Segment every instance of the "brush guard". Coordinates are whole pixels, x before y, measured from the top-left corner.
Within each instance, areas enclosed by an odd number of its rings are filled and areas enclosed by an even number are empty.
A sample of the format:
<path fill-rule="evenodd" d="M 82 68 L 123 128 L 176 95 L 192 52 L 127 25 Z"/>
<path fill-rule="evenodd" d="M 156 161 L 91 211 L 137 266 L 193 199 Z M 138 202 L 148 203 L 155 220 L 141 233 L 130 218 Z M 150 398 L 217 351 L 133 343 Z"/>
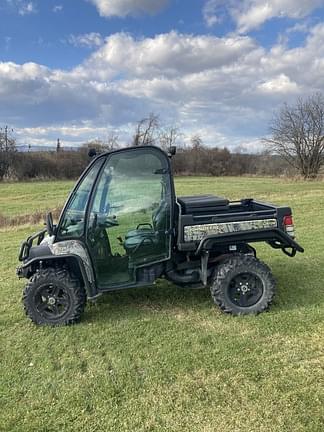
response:
<path fill-rule="evenodd" d="M 37 245 L 41 245 L 40 244 L 43 240 L 47 231 L 47 228 L 43 228 L 43 229 L 39 231 L 31 236 L 27 238 L 27 240 L 22 243 L 21 246 L 18 257 L 19 261 L 24 261 L 28 259 L 30 250 L 33 245 L 34 241 L 37 240 Z"/>

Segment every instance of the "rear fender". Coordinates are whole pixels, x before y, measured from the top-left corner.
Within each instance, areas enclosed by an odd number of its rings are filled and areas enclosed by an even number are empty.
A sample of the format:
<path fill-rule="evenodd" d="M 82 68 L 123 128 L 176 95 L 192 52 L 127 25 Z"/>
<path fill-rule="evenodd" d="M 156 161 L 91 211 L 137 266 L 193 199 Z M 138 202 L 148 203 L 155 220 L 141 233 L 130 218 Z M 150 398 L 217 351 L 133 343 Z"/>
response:
<path fill-rule="evenodd" d="M 208 250 L 213 248 L 213 246 L 221 244 L 250 243 L 257 242 L 266 242 L 272 247 L 280 249 L 289 256 L 294 256 L 296 252 L 304 252 L 304 249 L 288 235 L 284 232 L 277 228 L 271 229 L 263 229 L 252 231 L 237 232 L 205 236 L 200 242 L 195 252 L 197 256 L 204 250 Z M 287 251 L 291 248 L 292 252 Z"/>

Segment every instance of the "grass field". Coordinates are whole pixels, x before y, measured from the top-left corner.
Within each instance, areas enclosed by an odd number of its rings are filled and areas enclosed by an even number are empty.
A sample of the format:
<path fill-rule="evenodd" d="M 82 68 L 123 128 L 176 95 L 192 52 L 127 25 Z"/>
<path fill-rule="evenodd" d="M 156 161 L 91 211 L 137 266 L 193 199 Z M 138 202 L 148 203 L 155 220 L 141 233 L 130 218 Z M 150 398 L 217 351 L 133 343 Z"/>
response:
<path fill-rule="evenodd" d="M 252 197 L 280 204 L 287 203 L 293 207 L 298 240 L 305 248 L 305 252 L 292 259 L 266 246 L 258 246 L 259 257 L 270 265 L 278 283 L 278 293 L 270 312 L 254 317 L 232 317 L 223 314 L 212 304 L 208 290 L 186 291 L 164 281 L 158 282 L 154 287 L 111 294 L 88 306 L 80 324 L 65 328 L 43 328 L 34 326 L 24 315 L 20 300 L 23 282 L 14 277 L 19 243 L 38 226 L 24 226 L 0 229 L 1 258 L 0 323 L 0 431 L 100 431 L 128 432 L 152 431 L 229 432 L 298 431 L 323 432 L 324 425 L 324 183 L 292 181 L 264 178 L 207 178 L 189 177 L 176 179 L 177 194 L 214 193 L 232 198 Z M 73 183 L 69 182 L 0 184 L 0 213 L 11 217 L 61 206 Z"/>

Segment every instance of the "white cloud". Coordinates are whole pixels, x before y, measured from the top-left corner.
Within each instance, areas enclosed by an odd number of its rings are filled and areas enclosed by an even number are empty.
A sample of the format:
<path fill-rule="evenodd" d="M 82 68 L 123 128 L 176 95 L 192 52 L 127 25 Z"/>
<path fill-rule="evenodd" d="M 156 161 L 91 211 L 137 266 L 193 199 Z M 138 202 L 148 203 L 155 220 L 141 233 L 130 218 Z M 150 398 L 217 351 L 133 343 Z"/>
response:
<path fill-rule="evenodd" d="M 21 128 L 16 128 L 14 131 L 20 146 L 25 146 L 29 144 L 33 146 L 51 146 L 55 148 L 58 137 L 61 142 L 62 147 L 76 147 L 93 140 L 98 139 L 104 141 L 112 134 L 116 132 L 111 128 L 105 127 L 89 126 L 85 124 L 80 124 L 76 125 L 70 124 L 71 125 L 56 126 Z M 119 134 L 120 141 L 126 144 L 129 142 L 129 138 L 123 132 Z"/>
<path fill-rule="evenodd" d="M 207 27 L 211 27 L 222 21 L 225 15 L 229 15 L 235 23 L 239 33 L 244 34 L 258 28 L 267 21 L 273 18 L 277 17 L 281 18 L 286 17 L 294 19 L 301 19 L 306 17 L 312 13 L 316 9 L 324 6 L 324 0 L 269 0 L 265 1 L 257 0 L 206 0 L 202 8 L 203 17 Z M 299 31 L 298 26 L 295 30 Z"/>
<path fill-rule="evenodd" d="M 297 32 L 304 33 L 308 33 L 311 27 L 309 22 L 305 21 L 306 22 L 298 22 L 294 25 L 292 27 L 288 27 L 286 30 L 287 35 L 288 34 L 293 33 L 299 33 Z"/>
<path fill-rule="evenodd" d="M 224 37 L 184 35 L 172 32 L 151 38 L 137 39 L 123 33 L 110 36 L 86 61 L 69 71 L 48 68 L 34 63 L 19 65 L 8 62 L 0 63 L 0 116 L 6 124 L 22 128 L 33 128 L 34 139 L 51 139 L 60 132 L 66 142 L 81 142 L 100 135 L 107 127 L 122 131 L 129 130 L 129 125 L 153 111 L 161 115 L 162 120 L 171 123 L 177 122 L 187 135 L 200 130 L 207 144 L 234 147 L 256 141 L 257 137 L 264 136 L 269 119 L 276 108 L 285 101 L 290 102 L 295 100 L 296 96 L 309 94 L 315 91 L 324 91 L 324 23 L 313 28 L 307 37 L 304 46 L 291 49 L 284 45 L 277 44 L 269 50 L 262 49 L 251 37 L 233 36 Z"/>
<path fill-rule="evenodd" d="M 14 11 L 18 13 L 19 15 L 23 16 L 31 14 L 38 12 L 37 11 L 36 3 L 34 1 L 20 0 L 6 0 L 7 5 Z"/>
<path fill-rule="evenodd" d="M 28 79 L 32 80 L 37 78 L 38 79 L 47 75 L 50 70 L 44 66 L 39 65 L 35 63 L 30 62 L 22 65 L 18 65 L 12 62 L 0 62 L 0 78 L 5 78 L 16 81 Z"/>
<path fill-rule="evenodd" d="M 103 39 L 101 35 L 98 33 L 92 32 L 90 33 L 78 35 L 70 35 L 67 41 L 71 44 L 77 47 L 89 47 L 87 48 L 97 47 L 101 46 L 103 43 Z"/>
<path fill-rule="evenodd" d="M 287 17 L 295 19 L 303 18 L 309 15 L 316 8 L 324 6 L 323 0 L 269 0 L 265 2 L 258 0 L 244 0 L 242 1 L 237 1 L 231 12 L 237 24 L 238 30 L 241 33 L 245 33 L 260 27 L 263 23 L 272 18 L 277 17 Z"/>
<path fill-rule="evenodd" d="M 151 78 L 163 76 L 168 77 L 176 77 L 180 75 L 216 68 L 236 61 L 243 55 L 255 47 L 255 43 L 248 37 L 237 36 L 220 38 L 212 36 L 200 36 L 184 35 L 172 32 L 140 40 L 136 40 L 129 35 L 121 33 L 113 35 L 106 39 L 105 45 L 92 55 L 81 68 L 78 68 L 79 73 L 92 71 L 93 75 L 108 79 L 122 71 L 129 74 L 133 77 L 142 77 Z"/>
<path fill-rule="evenodd" d="M 31 14 L 36 12 L 36 7 L 34 3 L 32 2 L 27 2 L 29 3 L 22 4 L 20 8 L 19 9 L 19 13 L 20 15 L 24 15 Z"/>
<path fill-rule="evenodd" d="M 61 12 L 63 9 L 63 5 L 55 5 L 52 10 L 54 13 Z"/>
<path fill-rule="evenodd" d="M 166 6 L 169 0 L 88 0 L 96 6 L 101 16 L 106 17 L 116 16 L 123 17 L 130 15 L 134 16 L 145 13 L 152 14 L 156 14 Z"/>
<path fill-rule="evenodd" d="M 207 27 L 211 27 L 220 22 L 221 20 L 220 16 L 218 15 L 218 11 L 220 4 L 219 0 L 208 0 L 203 7 L 203 17 Z"/>
<path fill-rule="evenodd" d="M 4 39 L 5 45 L 5 51 L 9 51 L 12 40 L 12 37 L 8 36 L 7 35 Z"/>
<path fill-rule="evenodd" d="M 262 83 L 258 86 L 258 89 L 265 93 L 280 93 L 286 95 L 289 93 L 297 93 L 298 91 L 298 85 L 289 78 L 289 77 L 282 73 L 280 75 Z"/>

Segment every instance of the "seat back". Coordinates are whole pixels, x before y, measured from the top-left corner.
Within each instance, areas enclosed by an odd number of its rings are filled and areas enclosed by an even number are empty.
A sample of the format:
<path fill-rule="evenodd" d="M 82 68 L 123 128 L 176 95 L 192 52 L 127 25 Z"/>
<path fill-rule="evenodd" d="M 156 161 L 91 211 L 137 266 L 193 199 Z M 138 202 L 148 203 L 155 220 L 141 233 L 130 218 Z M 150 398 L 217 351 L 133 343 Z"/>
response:
<path fill-rule="evenodd" d="M 158 208 L 153 214 L 152 219 L 154 230 L 155 231 L 161 233 L 159 234 L 164 234 L 167 228 L 168 224 L 168 218 L 170 217 L 170 213 L 169 206 L 167 202 L 163 201 Z"/>

